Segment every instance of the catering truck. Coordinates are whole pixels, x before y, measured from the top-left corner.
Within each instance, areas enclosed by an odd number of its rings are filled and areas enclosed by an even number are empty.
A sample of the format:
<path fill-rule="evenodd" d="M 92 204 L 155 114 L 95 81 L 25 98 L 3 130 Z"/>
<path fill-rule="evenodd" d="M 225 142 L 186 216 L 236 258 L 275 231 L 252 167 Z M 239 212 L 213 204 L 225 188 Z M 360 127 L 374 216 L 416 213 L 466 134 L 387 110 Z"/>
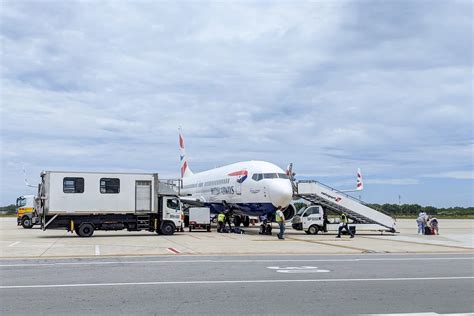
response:
<path fill-rule="evenodd" d="M 183 217 L 179 197 L 179 180 L 160 180 L 157 173 L 126 173 L 84 172 L 45 171 L 41 172 L 41 182 L 38 189 L 38 197 L 35 204 L 39 216 L 42 229 L 65 229 L 82 237 L 91 237 L 95 230 L 120 230 L 137 231 L 144 230 L 165 235 L 170 235 L 181 228 Z"/>
<path fill-rule="evenodd" d="M 40 224 L 39 218 L 35 209 L 35 195 L 24 195 L 17 198 L 16 203 L 17 223 L 18 227 L 20 224 L 23 228 L 27 229 L 31 228 L 36 224 Z"/>

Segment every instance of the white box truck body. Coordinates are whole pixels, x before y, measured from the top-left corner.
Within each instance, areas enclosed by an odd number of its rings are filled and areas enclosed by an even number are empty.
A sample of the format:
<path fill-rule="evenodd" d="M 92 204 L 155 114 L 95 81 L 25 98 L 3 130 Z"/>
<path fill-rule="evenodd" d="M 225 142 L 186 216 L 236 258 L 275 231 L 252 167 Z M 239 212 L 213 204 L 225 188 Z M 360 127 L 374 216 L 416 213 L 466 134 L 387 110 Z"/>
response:
<path fill-rule="evenodd" d="M 46 171 L 41 174 L 41 180 L 37 202 L 37 209 L 40 216 L 43 230 L 53 228 L 65 228 L 70 231 L 75 231 L 79 236 L 88 237 L 96 230 L 117 230 L 126 229 L 130 231 L 147 230 L 165 234 L 172 234 L 177 228 L 181 228 L 182 218 L 181 204 L 178 195 L 177 187 L 168 182 L 160 182 L 156 173 L 125 173 L 89 172 Z"/>

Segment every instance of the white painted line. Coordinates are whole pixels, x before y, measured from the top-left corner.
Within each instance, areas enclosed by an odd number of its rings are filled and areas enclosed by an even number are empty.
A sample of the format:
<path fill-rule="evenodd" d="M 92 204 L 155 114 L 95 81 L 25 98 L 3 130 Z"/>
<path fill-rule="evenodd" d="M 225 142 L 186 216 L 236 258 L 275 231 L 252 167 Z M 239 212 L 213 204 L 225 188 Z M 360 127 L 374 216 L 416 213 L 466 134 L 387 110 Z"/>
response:
<path fill-rule="evenodd" d="M 20 285 L 0 286 L 0 289 L 11 289 L 34 288 L 58 288 L 81 287 L 94 287 L 117 286 L 128 286 L 151 285 L 179 285 L 202 284 L 218 285 L 219 284 L 238 284 L 273 283 L 316 283 L 323 282 L 321 283 L 342 282 L 382 282 L 405 281 L 433 281 L 456 280 L 469 280 L 474 279 L 474 276 L 466 276 L 462 277 L 428 277 L 420 278 L 422 277 L 414 278 L 378 278 L 370 279 L 366 278 L 362 279 L 296 279 L 266 280 L 220 280 L 212 281 L 208 280 L 196 281 L 161 281 L 151 282 L 103 283 L 68 284 L 31 285 Z"/>
<path fill-rule="evenodd" d="M 7 248 L 14 247 L 16 245 L 17 245 L 21 242 L 19 241 L 15 241 L 17 242 L 14 242 L 6 247 L 9 247 Z"/>
<path fill-rule="evenodd" d="M 387 314 L 361 314 L 359 315 L 370 316 L 473 316 L 474 314 L 474 313 L 455 313 L 441 314 L 433 312 L 423 312 L 419 313 L 407 313 Z"/>
<path fill-rule="evenodd" d="M 280 273 L 325 273 L 330 272 L 329 270 L 321 269 L 316 268 L 318 267 L 310 266 L 290 267 L 286 267 L 270 266 L 272 267 L 267 267 L 268 269 L 275 270 Z"/>
<path fill-rule="evenodd" d="M 279 262 L 354 262 L 377 261 L 428 261 L 451 260 L 474 260 L 474 257 L 453 257 L 449 258 L 445 257 L 434 258 L 433 256 L 428 258 L 366 258 L 344 259 L 256 259 L 216 260 L 212 259 L 184 260 L 155 260 L 133 261 L 100 261 L 78 262 L 65 262 L 43 263 L 15 264 L 0 264 L 0 268 L 5 267 L 53 266 L 66 265 L 103 265 L 118 264 L 122 265 L 127 264 L 144 264 L 185 263 L 256 263 Z"/>
<path fill-rule="evenodd" d="M 95 245 L 95 254 L 96 256 L 100 256 L 100 246 L 99 245 Z"/>

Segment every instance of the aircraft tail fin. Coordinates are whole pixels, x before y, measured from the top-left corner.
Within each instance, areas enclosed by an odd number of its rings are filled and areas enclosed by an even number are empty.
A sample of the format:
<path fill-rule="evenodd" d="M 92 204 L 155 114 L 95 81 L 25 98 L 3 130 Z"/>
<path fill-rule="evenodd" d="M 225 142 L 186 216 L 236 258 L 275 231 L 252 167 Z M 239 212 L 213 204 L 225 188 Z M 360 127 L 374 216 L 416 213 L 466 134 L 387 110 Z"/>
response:
<path fill-rule="evenodd" d="M 180 127 L 179 129 L 179 139 L 180 155 L 180 159 L 181 167 L 180 165 L 181 171 L 181 178 L 184 178 L 193 175 L 192 171 L 189 168 L 186 155 L 185 148 L 184 139 L 182 135 L 182 131 Z"/>
<path fill-rule="evenodd" d="M 364 186 L 363 183 L 362 174 L 360 168 L 358 168 L 357 173 L 357 183 L 356 190 L 359 191 L 363 190 Z"/>

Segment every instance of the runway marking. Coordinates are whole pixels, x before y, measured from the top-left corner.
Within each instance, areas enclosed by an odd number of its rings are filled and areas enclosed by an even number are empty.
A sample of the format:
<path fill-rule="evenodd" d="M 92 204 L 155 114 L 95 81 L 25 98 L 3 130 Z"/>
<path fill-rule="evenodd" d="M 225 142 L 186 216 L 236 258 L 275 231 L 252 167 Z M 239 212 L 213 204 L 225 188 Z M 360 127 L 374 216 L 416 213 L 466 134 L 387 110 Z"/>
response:
<path fill-rule="evenodd" d="M 362 315 L 367 316 L 470 316 L 474 315 L 473 313 L 455 313 L 441 314 L 433 312 L 422 312 L 420 313 L 401 313 L 381 314 L 359 314 L 362 316 Z"/>
<path fill-rule="evenodd" d="M 62 284 L 29 285 L 20 285 L 0 286 L 0 289 L 14 289 L 37 288 L 63 288 L 86 287 L 126 286 L 155 285 L 179 285 L 202 284 L 208 285 L 231 284 L 254 284 L 277 283 L 326 283 L 349 282 L 382 282 L 405 281 L 434 281 L 457 280 L 470 280 L 474 279 L 474 276 L 461 276 L 459 277 L 427 277 L 405 278 L 376 278 L 370 279 L 366 278 L 354 279 L 295 279 L 263 280 L 219 280 L 211 281 L 207 280 L 197 281 L 167 281 L 145 282 L 128 282 L 106 283 Z"/>
<path fill-rule="evenodd" d="M 95 245 L 95 254 L 96 256 L 100 256 L 100 246 L 99 245 Z"/>
<path fill-rule="evenodd" d="M 180 254 L 180 251 L 174 248 L 167 248 L 168 251 L 175 254 Z"/>
<path fill-rule="evenodd" d="M 276 267 L 272 266 L 270 267 L 266 267 L 269 269 L 276 270 L 276 272 L 283 273 L 325 273 L 330 272 L 329 270 L 319 269 L 316 267 L 311 266 L 291 267 Z"/>
<path fill-rule="evenodd" d="M 7 248 L 14 247 L 16 245 L 17 245 L 21 242 L 19 241 L 15 241 L 17 242 L 14 242 L 6 247 L 9 247 Z"/>
<path fill-rule="evenodd" d="M 239 263 L 254 263 L 277 262 L 354 262 L 377 261 L 425 261 L 448 260 L 474 260 L 474 257 L 431 257 L 427 258 L 365 258 L 343 259 L 259 259 L 215 260 L 211 259 L 191 260 L 155 260 L 133 261 L 100 261 L 78 262 L 66 262 L 44 263 L 13 264 L 6 264 L 0 265 L 0 267 L 26 267 L 71 265 L 100 265 L 121 264 L 119 265 L 128 264 L 150 264 L 154 263 L 158 264 L 167 263 Z M 168 248 L 168 251 L 172 252 L 170 248 Z"/>

